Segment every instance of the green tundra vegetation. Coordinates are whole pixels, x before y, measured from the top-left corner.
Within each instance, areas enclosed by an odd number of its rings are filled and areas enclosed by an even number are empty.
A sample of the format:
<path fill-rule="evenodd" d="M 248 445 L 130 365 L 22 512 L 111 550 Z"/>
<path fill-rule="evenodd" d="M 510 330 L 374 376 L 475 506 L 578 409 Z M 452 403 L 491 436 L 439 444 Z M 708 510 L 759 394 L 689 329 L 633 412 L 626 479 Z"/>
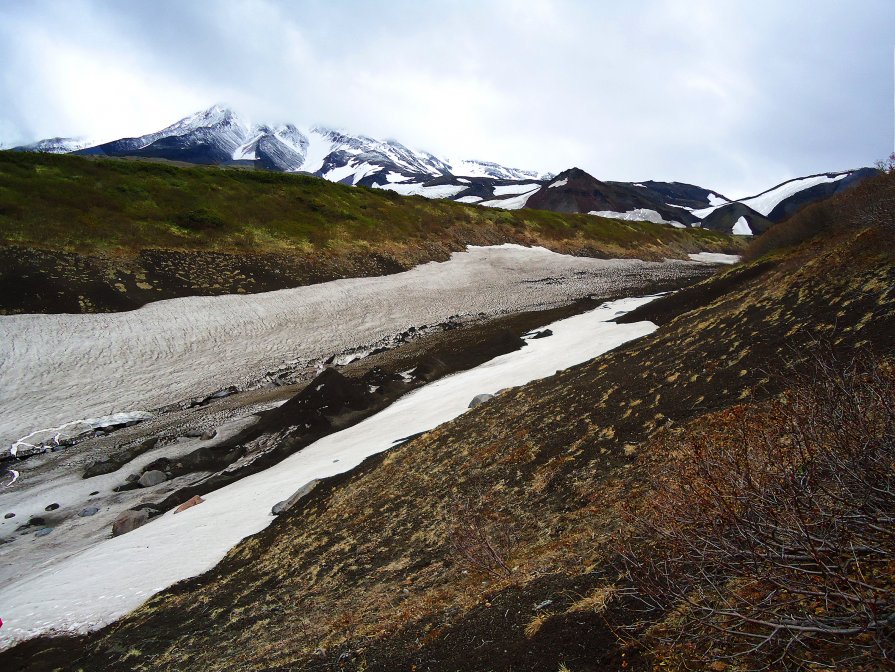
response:
<path fill-rule="evenodd" d="M 591 255 L 659 259 L 701 250 L 736 251 L 742 244 L 728 236 L 699 229 L 676 229 L 668 226 L 532 210 L 506 211 L 446 201 L 401 196 L 389 191 L 335 184 L 312 176 L 247 170 L 175 165 L 170 163 L 13 152 L 0 152 L 0 244 L 92 254 L 99 253 L 126 254 L 145 249 L 267 253 L 297 253 L 371 250 L 379 252 L 440 242 L 458 250 L 463 244 L 513 242 L 544 245 L 556 250 Z"/>

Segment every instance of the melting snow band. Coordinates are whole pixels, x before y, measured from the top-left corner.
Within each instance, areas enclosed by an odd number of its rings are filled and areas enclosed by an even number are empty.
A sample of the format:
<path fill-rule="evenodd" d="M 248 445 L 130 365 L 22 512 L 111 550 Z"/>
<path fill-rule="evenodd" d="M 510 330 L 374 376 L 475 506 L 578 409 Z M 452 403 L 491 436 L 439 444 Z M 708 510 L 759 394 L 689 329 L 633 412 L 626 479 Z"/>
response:
<path fill-rule="evenodd" d="M 657 328 L 651 321 L 620 325 L 609 321 L 655 298 L 645 297 L 612 301 L 593 311 L 550 324 L 551 337 L 529 341 L 525 348 L 496 358 L 473 369 L 444 378 L 406 395 L 378 414 L 350 428 L 326 437 L 265 471 L 206 495 L 205 502 L 174 516 L 172 511 L 125 535 L 103 540 L 77 555 L 36 568 L 29 576 L 5 586 L 2 599 L 4 634 L 0 648 L 49 631 L 87 631 L 101 627 L 136 608 L 148 598 L 176 582 L 210 569 L 236 544 L 270 524 L 272 504 L 288 498 L 306 483 L 348 471 L 370 456 L 389 449 L 402 438 L 427 431 L 464 413 L 474 396 L 524 384 L 598 356 L 626 342 L 653 332 Z"/>

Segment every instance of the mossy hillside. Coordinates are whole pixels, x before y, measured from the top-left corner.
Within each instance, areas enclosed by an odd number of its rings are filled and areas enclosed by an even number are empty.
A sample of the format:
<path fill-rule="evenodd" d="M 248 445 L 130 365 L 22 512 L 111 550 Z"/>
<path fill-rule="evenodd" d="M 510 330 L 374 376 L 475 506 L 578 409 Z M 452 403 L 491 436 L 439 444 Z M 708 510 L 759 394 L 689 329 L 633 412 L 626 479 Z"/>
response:
<path fill-rule="evenodd" d="M 276 252 L 340 251 L 348 249 L 383 250 L 439 241 L 455 247 L 463 243 L 488 240 L 544 244 L 556 249 L 609 256 L 679 256 L 693 250 L 737 250 L 740 244 L 727 236 L 697 229 L 683 230 L 653 224 L 602 219 L 587 215 L 568 215 L 535 210 L 505 211 L 419 197 L 403 197 L 391 192 L 336 184 L 310 176 L 206 167 L 184 167 L 155 162 L 105 159 L 91 160 L 83 157 L 7 152 L 0 152 L 0 243 L 82 253 L 127 253 L 149 248 L 178 250 Z"/>

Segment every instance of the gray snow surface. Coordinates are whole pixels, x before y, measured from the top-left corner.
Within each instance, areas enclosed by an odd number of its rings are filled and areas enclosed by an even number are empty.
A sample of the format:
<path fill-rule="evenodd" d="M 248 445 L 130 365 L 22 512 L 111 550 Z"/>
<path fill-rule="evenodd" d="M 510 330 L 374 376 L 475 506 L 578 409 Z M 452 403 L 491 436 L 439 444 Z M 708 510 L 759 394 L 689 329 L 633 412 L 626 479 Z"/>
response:
<path fill-rule="evenodd" d="M 471 247 L 442 263 L 431 262 L 399 274 L 370 278 L 345 279 L 315 285 L 258 294 L 183 298 L 156 302 L 130 312 L 80 315 L 68 314 L 0 316 L 0 446 L 7 445 L 29 433 L 77 419 L 152 408 L 217 391 L 229 385 L 245 386 L 260 379 L 267 370 L 297 360 L 308 360 L 377 342 L 413 325 L 436 324 L 458 314 L 500 314 L 555 306 L 593 293 L 602 296 L 632 287 L 642 289 L 649 279 L 674 275 L 693 262 L 652 262 L 582 258 L 553 253 L 545 249 L 508 245 L 491 247 Z"/>

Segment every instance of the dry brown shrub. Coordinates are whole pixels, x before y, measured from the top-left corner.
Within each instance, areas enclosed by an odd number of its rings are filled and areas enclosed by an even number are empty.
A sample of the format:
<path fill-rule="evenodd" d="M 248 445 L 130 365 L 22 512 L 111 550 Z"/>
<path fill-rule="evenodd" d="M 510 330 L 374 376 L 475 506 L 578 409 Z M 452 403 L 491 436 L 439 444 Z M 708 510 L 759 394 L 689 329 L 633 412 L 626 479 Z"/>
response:
<path fill-rule="evenodd" d="M 662 622 L 645 637 L 658 651 L 682 653 L 699 670 L 712 663 L 736 663 L 737 669 L 890 669 L 895 659 L 895 373 L 891 362 L 865 355 L 843 362 L 829 355 L 816 359 L 807 374 L 793 374 L 788 391 L 772 402 L 731 408 L 678 439 L 668 438 L 669 461 L 653 467 L 654 493 L 641 510 L 628 512 L 629 531 L 622 555 L 637 596 L 649 608 L 664 614 Z"/>

